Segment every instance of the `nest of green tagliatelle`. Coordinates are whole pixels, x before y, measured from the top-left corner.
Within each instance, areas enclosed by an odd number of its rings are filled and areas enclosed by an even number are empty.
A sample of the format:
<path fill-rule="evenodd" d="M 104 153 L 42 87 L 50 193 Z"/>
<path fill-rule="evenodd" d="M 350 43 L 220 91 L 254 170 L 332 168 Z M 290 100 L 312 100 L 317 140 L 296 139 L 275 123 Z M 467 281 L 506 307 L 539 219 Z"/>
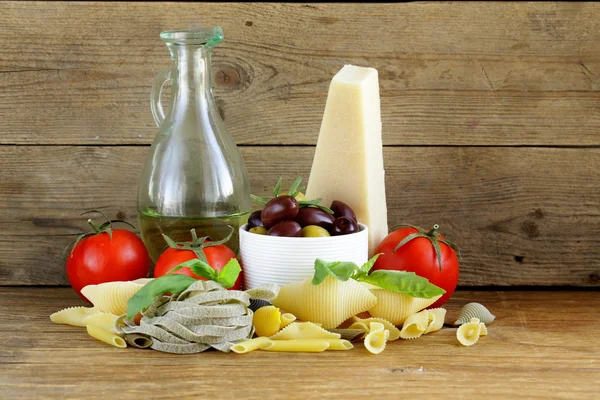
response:
<path fill-rule="evenodd" d="M 198 280 L 190 285 L 187 289 L 178 294 L 157 296 L 143 312 L 138 326 L 133 320 L 124 316 L 119 319 L 117 326 L 124 334 L 124 338 L 129 345 L 139 348 L 149 348 L 167 353 L 186 354 L 198 353 L 212 348 L 227 353 L 234 343 L 251 338 L 254 334 L 253 313 L 249 307 L 251 299 L 271 300 L 277 296 L 278 290 L 277 285 L 267 285 L 246 291 L 227 290 L 221 285 L 213 281 Z"/>

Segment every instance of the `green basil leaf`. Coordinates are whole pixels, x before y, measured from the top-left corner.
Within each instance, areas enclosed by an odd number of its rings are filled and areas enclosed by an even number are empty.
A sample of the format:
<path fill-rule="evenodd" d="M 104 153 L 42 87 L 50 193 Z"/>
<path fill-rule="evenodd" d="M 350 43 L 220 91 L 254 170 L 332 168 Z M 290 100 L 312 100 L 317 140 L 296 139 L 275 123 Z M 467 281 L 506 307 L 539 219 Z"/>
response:
<path fill-rule="evenodd" d="M 189 267 L 192 272 L 196 275 L 207 279 L 216 281 L 218 277 L 218 273 L 207 263 L 199 259 L 193 259 L 180 264 L 180 266 L 185 266 Z"/>
<path fill-rule="evenodd" d="M 235 283 L 241 271 L 241 267 L 237 259 L 231 258 L 227 263 L 221 270 L 218 275 L 218 282 L 226 288 L 232 287 Z"/>
<path fill-rule="evenodd" d="M 427 299 L 446 293 L 445 290 L 431 283 L 425 278 L 419 276 L 411 272 L 387 270 L 377 270 L 368 275 L 358 277 L 357 280 L 362 282 L 369 283 L 388 290 L 405 294 L 412 297 L 426 298 Z"/>
<path fill-rule="evenodd" d="M 312 282 L 313 285 L 317 285 L 323 282 L 326 277 L 330 275 L 341 281 L 347 281 L 359 267 L 354 262 L 328 262 L 321 259 L 315 259 L 315 273 Z"/>
<path fill-rule="evenodd" d="M 197 280 L 189 276 L 178 274 L 167 275 L 154 279 L 148 283 L 128 300 L 127 314 L 127 318 L 130 319 L 143 309 L 149 306 L 154 300 L 158 296 L 169 293 L 170 294 L 180 293 L 186 289 Z"/>
<path fill-rule="evenodd" d="M 364 264 L 360 267 L 361 270 L 367 273 L 371 270 L 377 260 L 383 253 L 378 253 L 380 254 L 377 254 L 370 259 Z"/>

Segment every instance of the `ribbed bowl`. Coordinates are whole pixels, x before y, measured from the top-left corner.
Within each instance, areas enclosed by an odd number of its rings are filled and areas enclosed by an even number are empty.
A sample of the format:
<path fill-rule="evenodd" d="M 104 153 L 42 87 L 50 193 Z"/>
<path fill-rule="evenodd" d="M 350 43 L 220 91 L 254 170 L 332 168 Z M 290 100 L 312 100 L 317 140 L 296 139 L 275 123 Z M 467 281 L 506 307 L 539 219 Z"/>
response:
<path fill-rule="evenodd" d="M 329 261 L 351 261 L 359 265 L 364 264 L 368 259 L 368 227 L 359 223 L 360 231 L 352 234 L 328 237 L 278 237 L 251 233 L 246 230 L 247 225 L 242 226 L 239 231 L 240 245 L 240 259 L 243 265 L 244 277 L 244 289 L 251 289 L 265 283 L 273 283 L 282 285 L 310 278 L 314 275 L 314 264 L 316 257 Z"/>

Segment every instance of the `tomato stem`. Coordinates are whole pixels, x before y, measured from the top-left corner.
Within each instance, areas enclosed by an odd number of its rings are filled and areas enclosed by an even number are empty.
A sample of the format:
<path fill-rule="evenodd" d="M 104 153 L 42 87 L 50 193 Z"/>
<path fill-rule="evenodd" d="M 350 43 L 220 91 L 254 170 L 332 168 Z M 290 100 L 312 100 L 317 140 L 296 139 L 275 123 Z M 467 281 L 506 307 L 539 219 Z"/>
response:
<path fill-rule="evenodd" d="M 101 229 L 90 219 L 87 220 L 87 221 L 89 225 L 93 228 L 94 232 L 95 233 L 97 234 L 101 232 Z"/>

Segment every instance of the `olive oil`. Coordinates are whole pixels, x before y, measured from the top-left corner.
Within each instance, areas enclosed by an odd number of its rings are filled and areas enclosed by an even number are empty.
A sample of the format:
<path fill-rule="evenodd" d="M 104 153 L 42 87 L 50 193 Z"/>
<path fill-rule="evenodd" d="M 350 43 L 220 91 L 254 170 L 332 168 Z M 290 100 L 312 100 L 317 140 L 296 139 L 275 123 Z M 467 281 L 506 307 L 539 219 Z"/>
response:
<path fill-rule="evenodd" d="M 143 241 L 146 246 L 153 261 L 156 262 L 161 253 L 166 249 L 167 244 L 162 235 L 165 234 L 177 242 L 188 241 L 192 240 L 190 229 L 195 228 L 198 237 L 208 236 L 212 240 L 216 241 L 226 238 L 230 232 L 232 227 L 234 230 L 231 239 L 225 244 L 237 254 L 239 247 L 239 228 L 248 221 L 249 213 L 242 213 L 209 218 L 205 217 L 200 218 L 196 217 L 173 217 L 160 215 L 150 210 L 138 212 L 139 226 Z"/>

